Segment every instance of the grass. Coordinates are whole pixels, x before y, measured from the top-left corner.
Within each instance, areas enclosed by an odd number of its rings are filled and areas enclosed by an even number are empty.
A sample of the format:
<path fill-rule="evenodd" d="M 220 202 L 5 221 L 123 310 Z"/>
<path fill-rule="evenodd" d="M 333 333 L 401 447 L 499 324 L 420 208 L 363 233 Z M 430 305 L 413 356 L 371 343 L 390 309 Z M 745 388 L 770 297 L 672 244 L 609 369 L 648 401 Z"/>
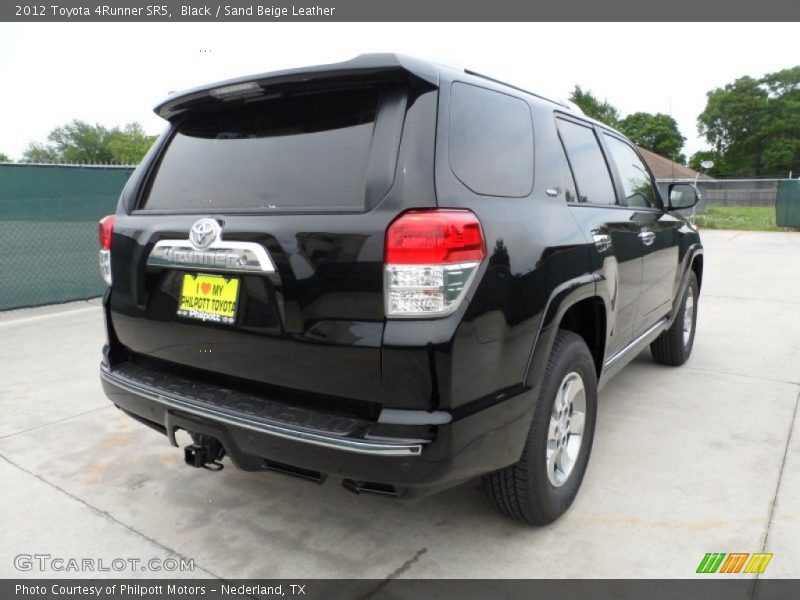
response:
<path fill-rule="evenodd" d="M 696 214 L 695 223 L 698 227 L 710 229 L 767 231 L 777 231 L 775 207 L 770 207 L 708 206 L 706 214 Z"/>

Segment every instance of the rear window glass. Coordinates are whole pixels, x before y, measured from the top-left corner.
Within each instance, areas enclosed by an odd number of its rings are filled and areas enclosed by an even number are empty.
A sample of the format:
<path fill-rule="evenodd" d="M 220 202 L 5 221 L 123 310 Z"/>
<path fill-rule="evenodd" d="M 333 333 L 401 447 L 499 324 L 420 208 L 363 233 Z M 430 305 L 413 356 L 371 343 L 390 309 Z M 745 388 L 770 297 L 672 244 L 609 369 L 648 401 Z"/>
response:
<path fill-rule="evenodd" d="M 275 211 L 364 210 L 365 176 L 379 98 L 377 89 L 357 89 L 337 92 L 290 94 L 225 110 L 191 116 L 180 124 L 160 162 L 143 207 L 147 209 L 212 211 L 237 209 Z"/>
<path fill-rule="evenodd" d="M 526 196 L 531 192 L 533 179 L 533 131 L 530 111 L 527 104 L 521 99 L 469 84 L 455 83 L 451 87 L 449 138 L 449 154 L 451 169 L 458 179 L 474 192 L 484 195 L 514 197 Z"/>

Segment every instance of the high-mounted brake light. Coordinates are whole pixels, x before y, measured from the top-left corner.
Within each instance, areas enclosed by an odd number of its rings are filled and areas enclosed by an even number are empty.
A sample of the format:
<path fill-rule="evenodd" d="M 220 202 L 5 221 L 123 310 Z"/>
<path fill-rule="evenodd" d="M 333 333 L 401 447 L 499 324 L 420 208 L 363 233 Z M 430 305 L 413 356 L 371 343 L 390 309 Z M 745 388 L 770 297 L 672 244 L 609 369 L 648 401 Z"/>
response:
<path fill-rule="evenodd" d="M 111 245 L 115 215 L 109 215 L 100 220 L 98 224 L 99 243 L 101 248 L 99 255 L 99 260 L 101 275 L 107 284 L 111 285 L 112 281 L 111 274 Z"/>
<path fill-rule="evenodd" d="M 463 298 L 480 262 L 486 255 L 485 243 L 479 221 L 473 213 L 467 210 L 434 209 L 430 210 L 414 210 L 404 213 L 390 225 L 386 233 L 384 265 L 384 292 L 387 317 L 420 317 L 443 316 L 455 310 Z"/>
<path fill-rule="evenodd" d="M 211 96 L 220 99 L 228 98 L 236 96 L 249 95 L 255 93 L 260 93 L 263 89 L 255 82 L 249 82 L 234 84 L 212 89 L 209 92 Z"/>

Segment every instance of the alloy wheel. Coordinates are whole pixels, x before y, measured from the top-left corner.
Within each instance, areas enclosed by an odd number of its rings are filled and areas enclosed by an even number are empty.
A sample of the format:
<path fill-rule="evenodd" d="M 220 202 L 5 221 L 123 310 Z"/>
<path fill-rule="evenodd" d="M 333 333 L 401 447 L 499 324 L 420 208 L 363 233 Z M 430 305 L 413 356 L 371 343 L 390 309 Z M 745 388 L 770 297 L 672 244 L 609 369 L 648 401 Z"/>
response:
<path fill-rule="evenodd" d="M 566 483 L 577 461 L 583 440 L 586 406 L 586 393 L 582 377 L 576 372 L 572 371 L 565 376 L 560 385 L 555 397 L 549 424 L 546 451 L 546 459 L 547 475 L 550 482 L 554 487 L 560 487 Z"/>

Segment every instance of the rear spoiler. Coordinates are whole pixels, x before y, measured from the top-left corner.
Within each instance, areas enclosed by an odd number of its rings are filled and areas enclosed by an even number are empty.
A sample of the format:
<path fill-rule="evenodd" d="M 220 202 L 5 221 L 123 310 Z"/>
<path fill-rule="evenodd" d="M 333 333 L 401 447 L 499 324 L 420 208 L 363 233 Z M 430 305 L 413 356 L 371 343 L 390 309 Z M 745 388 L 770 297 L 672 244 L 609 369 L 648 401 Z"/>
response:
<path fill-rule="evenodd" d="M 364 54 L 346 62 L 273 72 L 233 79 L 203 86 L 175 94 L 155 107 L 154 112 L 168 121 L 190 110 L 210 108 L 219 103 L 234 100 L 245 100 L 284 92 L 299 88 L 323 89 L 341 85 L 346 86 L 374 82 L 406 84 L 411 87 L 438 88 L 439 78 L 438 69 L 435 64 L 410 57 L 394 54 Z"/>

